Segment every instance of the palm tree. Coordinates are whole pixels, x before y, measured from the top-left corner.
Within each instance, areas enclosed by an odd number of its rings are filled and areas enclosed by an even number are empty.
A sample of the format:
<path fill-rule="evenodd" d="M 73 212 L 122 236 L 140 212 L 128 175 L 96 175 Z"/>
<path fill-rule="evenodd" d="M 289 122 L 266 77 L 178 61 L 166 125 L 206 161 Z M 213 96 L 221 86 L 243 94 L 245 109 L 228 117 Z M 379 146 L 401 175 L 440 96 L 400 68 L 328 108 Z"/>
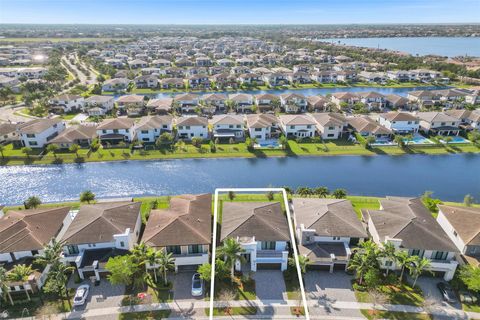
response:
<path fill-rule="evenodd" d="M 149 258 L 148 258 L 152 249 L 149 247 L 143 242 L 140 243 L 135 245 L 132 250 L 131 253 L 134 263 L 139 266 L 143 266 L 147 263 Z"/>
<path fill-rule="evenodd" d="M 2 266 L 0 266 L 0 289 L 2 293 L 2 295 L 5 299 L 5 295 L 7 295 L 10 301 L 11 305 L 14 305 L 7 283 L 8 278 L 6 269 Z"/>
<path fill-rule="evenodd" d="M 63 251 L 64 242 L 58 241 L 54 238 L 52 238 L 50 242 L 44 247 L 43 252 L 35 257 L 37 262 L 42 265 L 44 266 L 49 265 L 53 265 L 60 262 L 60 258 Z"/>
<path fill-rule="evenodd" d="M 5 146 L 1 145 L 0 146 L 0 153 L 2 157 L 3 160 L 4 156 Z"/>
<path fill-rule="evenodd" d="M 403 276 L 405 269 L 412 261 L 412 257 L 410 256 L 409 255 L 407 251 L 401 250 L 396 252 L 396 260 L 401 267 L 400 281 L 404 280 L 403 279 Z"/>
<path fill-rule="evenodd" d="M 78 159 L 78 152 L 80 148 L 81 147 L 77 144 L 72 144 L 69 148 L 70 153 L 71 151 L 72 153 L 73 151 Z"/>
<path fill-rule="evenodd" d="M 57 158 L 57 154 L 58 146 L 54 144 L 49 144 L 46 149 L 47 153 L 53 153 L 54 157 Z"/>
<path fill-rule="evenodd" d="M 173 256 L 173 253 L 167 253 L 163 251 L 158 251 L 161 252 L 158 262 L 158 267 L 159 271 L 163 274 L 164 283 L 166 287 L 168 283 L 167 278 L 167 272 L 171 270 L 175 269 L 175 259 L 171 256 Z"/>
<path fill-rule="evenodd" d="M 329 191 L 327 187 L 318 187 L 314 189 L 314 195 L 315 193 L 318 197 L 325 198 L 329 195 Z"/>
<path fill-rule="evenodd" d="M 28 147 L 23 147 L 21 150 L 21 152 L 25 154 L 29 160 L 30 157 L 31 152 L 32 154 L 32 148 Z"/>
<path fill-rule="evenodd" d="M 354 270 L 359 278 L 359 284 L 362 284 L 364 274 L 372 268 L 378 268 L 378 259 L 380 251 L 375 243 L 370 240 L 367 241 L 362 242 L 358 248 L 353 249 L 354 253 L 353 257 L 350 261 L 348 267 L 349 269 Z"/>
<path fill-rule="evenodd" d="M 53 281 L 56 283 L 56 287 L 60 289 L 61 288 L 65 293 L 68 302 L 70 306 L 71 304 L 69 296 L 68 287 L 67 285 L 69 278 L 67 275 L 75 269 L 73 266 L 69 266 L 65 264 L 60 262 L 53 265 L 51 269 L 50 268 L 49 277 L 52 279 L 49 281 Z M 60 295 L 61 295 L 61 289 L 56 292 Z"/>
<path fill-rule="evenodd" d="M 235 263 L 238 259 L 241 263 L 245 263 L 245 258 L 241 254 L 245 252 L 245 250 L 235 239 L 231 238 L 227 238 L 224 242 L 222 247 L 218 248 L 219 255 L 223 255 L 225 260 L 227 264 L 231 270 L 231 279 L 233 282 L 234 276 Z"/>
<path fill-rule="evenodd" d="M 164 254 L 163 251 L 154 250 L 152 247 L 152 250 L 149 251 L 147 255 L 147 261 L 149 266 L 153 267 L 154 277 L 155 283 L 157 283 L 158 282 L 156 269 L 157 271 L 157 266 L 159 263 L 162 255 Z"/>
<path fill-rule="evenodd" d="M 409 268 L 410 275 L 414 277 L 414 282 L 412 286 L 413 287 L 415 287 L 417 281 L 422 272 L 427 270 L 430 266 L 430 260 L 429 260 L 425 258 L 420 258 L 419 256 L 415 256 L 415 257 L 411 263 L 406 266 Z"/>
<path fill-rule="evenodd" d="M 308 257 L 302 255 L 298 255 L 298 258 L 300 270 L 302 274 L 304 274 L 306 273 L 306 269 L 310 261 Z M 289 258 L 288 261 L 290 265 L 295 267 L 296 263 L 294 258 Z"/>
<path fill-rule="evenodd" d="M 24 264 L 18 264 L 20 265 L 15 265 L 11 271 L 9 272 L 7 276 L 8 280 L 16 282 L 21 282 L 24 284 L 27 282 L 29 277 L 34 271 L 31 266 L 28 266 Z M 25 288 L 25 292 L 27 296 L 28 300 L 30 300 L 30 296 L 28 292 L 28 289 L 24 286 Z"/>
<path fill-rule="evenodd" d="M 381 252 L 381 256 L 385 258 L 386 258 L 387 261 L 391 261 L 393 265 L 395 262 L 396 264 L 396 249 L 394 245 L 390 242 L 388 242 L 384 244 L 382 249 Z M 388 276 L 390 268 L 391 267 L 387 267 L 386 270 L 386 275 Z"/>

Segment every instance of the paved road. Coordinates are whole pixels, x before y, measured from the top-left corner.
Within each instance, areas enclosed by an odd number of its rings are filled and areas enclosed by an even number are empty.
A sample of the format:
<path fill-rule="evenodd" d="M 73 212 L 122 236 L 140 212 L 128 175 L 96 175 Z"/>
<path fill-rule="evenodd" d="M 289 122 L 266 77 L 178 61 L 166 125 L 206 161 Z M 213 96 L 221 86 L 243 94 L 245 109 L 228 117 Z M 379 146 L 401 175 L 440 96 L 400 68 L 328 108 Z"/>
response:
<path fill-rule="evenodd" d="M 25 107 L 21 106 L 16 106 L 18 107 L 12 106 L 5 106 L 0 108 L 0 122 L 13 122 L 15 123 L 20 122 L 24 122 L 29 121 L 35 118 L 36 117 L 27 117 L 15 114 L 14 113 Z"/>
<path fill-rule="evenodd" d="M 74 70 L 76 71 L 75 77 L 76 75 L 80 81 L 80 83 L 86 85 L 90 85 L 96 83 L 96 76 L 92 71 L 89 76 L 85 74 L 80 70 L 77 68 L 76 64 L 69 63 L 71 58 L 77 62 L 79 62 L 79 61 L 75 55 L 72 54 L 67 57 L 65 56 L 62 57 L 62 62 L 70 67 Z M 85 67 L 83 64 L 81 65 Z"/>

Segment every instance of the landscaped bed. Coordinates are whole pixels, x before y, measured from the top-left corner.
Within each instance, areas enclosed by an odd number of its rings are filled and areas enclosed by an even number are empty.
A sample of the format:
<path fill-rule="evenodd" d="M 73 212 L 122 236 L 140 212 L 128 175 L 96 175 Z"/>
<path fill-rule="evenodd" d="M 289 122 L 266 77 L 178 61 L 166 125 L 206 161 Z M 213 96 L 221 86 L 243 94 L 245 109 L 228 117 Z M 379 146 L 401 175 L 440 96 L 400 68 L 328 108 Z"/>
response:
<path fill-rule="evenodd" d="M 136 319 L 141 320 L 148 319 L 146 320 L 160 319 L 164 319 L 169 317 L 171 312 L 170 310 L 158 310 L 156 311 L 137 312 L 129 313 L 123 313 L 119 315 L 118 319 L 121 320 L 132 320 Z"/>

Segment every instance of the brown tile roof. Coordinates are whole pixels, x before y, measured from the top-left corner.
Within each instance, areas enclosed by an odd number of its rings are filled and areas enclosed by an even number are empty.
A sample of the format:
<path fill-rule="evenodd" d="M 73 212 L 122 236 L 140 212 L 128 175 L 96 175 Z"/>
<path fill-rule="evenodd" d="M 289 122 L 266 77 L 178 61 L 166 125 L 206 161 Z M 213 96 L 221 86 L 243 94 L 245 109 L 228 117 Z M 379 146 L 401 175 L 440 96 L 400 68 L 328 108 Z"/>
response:
<path fill-rule="evenodd" d="M 93 243 L 110 242 L 114 240 L 113 235 L 123 233 L 128 227 L 132 233 L 140 213 L 141 202 L 112 202 L 110 203 L 101 203 L 82 206 L 73 221 L 68 228 L 62 239 L 67 244 L 80 244 Z"/>
<path fill-rule="evenodd" d="M 136 103 L 144 101 L 144 96 L 140 95 L 124 95 L 119 98 L 118 97 L 117 103 Z"/>
<path fill-rule="evenodd" d="M 244 123 L 243 117 L 239 115 L 232 115 L 227 114 L 223 115 L 214 115 L 210 121 L 213 125 L 219 124 L 236 125 L 243 125 Z"/>
<path fill-rule="evenodd" d="M 211 211 L 212 198 L 211 194 L 203 194 L 199 195 L 184 195 L 170 199 L 170 208 L 163 210 L 152 210 L 143 235 L 142 241 L 151 246 L 160 247 L 171 245 L 210 244 L 211 240 L 212 210 Z"/>
<path fill-rule="evenodd" d="M 417 121 L 418 119 L 417 117 L 409 113 L 403 112 L 387 112 L 389 113 L 380 114 L 379 116 L 387 120 L 392 121 Z"/>
<path fill-rule="evenodd" d="M 53 118 L 49 119 L 38 119 L 32 120 L 26 123 L 19 125 L 20 132 L 24 134 L 35 134 L 40 133 L 46 130 L 54 125 L 59 123 L 63 121 L 59 118 Z"/>
<path fill-rule="evenodd" d="M 0 219 L 0 253 L 4 253 L 24 251 L 40 250 L 54 237 L 59 233 L 63 225 L 63 222 L 71 207 L 61 207 L 59 208 L 36 209 L 17 211 L 12 210 Z"/>
<path fill-rule="evenodd" d="M 285 125 L 314 125 L 316 124 L 314 120 L 310 116 L 306 115 L 300 115 L 302 114 L 298 115 L 280 115 L 279 118 L 281 123 Z"/>
<path fill-rule="evenodd" d="M 227 238 L 246 237 L 254 237 L 260 241 L 289 241 L 290 239 L 287 219 L 279 202 L 272 203 L 270 202 L 224 202 L 222 210 L 221 237 L 220 240 L 222 241 Z"/>
<path fill-rule="evenodd" d="M 101 130 L 108 129 L 106 130 L 119 129 L 130 129 L 134 124 L 134 120 L 129 118 L 114 118 L 112 119 L 106 119 L 101 122 L 97 127 L 97 130 Z"/>
<path fill-rule="evenodd" d="M 186 126 L 207 126 L 208 124 L 208 119 L 204 117 L 194 116 L 190 117 L 181 117 L 176 119 L 176 123 L 177 125 Z"/>
<path fill-rule="evenodd" d="M 247 126 L 250 128 L 266 128 L 278 123 L 278 120 L 276 116 L 271 114 L 251 114 L 246 116 L 247 122 Z"/>
<path fill-rule="evenodd" d="M 173 117 L 169 115 L 165 115 L 163 116 L 155 116 L 143 117 L 137 125 L 136 130 L 144 130 L 157 129 L 161 129 L 162 125 L 171 125 L 173 120 Z"/>
<path fill-rule="evenodd" d="M 62 132 L 48 143 L 72 143 L 79 140 L 89 139 L 93 139 L 97 136 L 96 132 L 97 128 L 93 126 L 85 126 L 80 125 L 74 126 L 68 128 Z"/>
<path fill-rule="evenodd" d="M 358 117 L 354 117 L 350 118 L 347 120 L 350 126 L 351 126 L 358 132 L 367 132 L 375 134 L 392 134 L 391 130 L 385 127 L 384 127 L 377 123 L 372 119 L 367 116 L 362 116 Z"/>
<path fill-rule="evenodd" d="M 322 127 L 331 126 L 342 126 L 346 123 L 346 119 L 342 114 L 336 113 L 312 113 L 311 115 L 317 123 L 321 125 Z"/>
<path fill-rule="evenodd" d="M 480 245 L 480 208 L 470 207 L 464 207 L 444 205 L 439 205 L 438 207 L 452 226 L 462 240 L 466 245 Z"/>

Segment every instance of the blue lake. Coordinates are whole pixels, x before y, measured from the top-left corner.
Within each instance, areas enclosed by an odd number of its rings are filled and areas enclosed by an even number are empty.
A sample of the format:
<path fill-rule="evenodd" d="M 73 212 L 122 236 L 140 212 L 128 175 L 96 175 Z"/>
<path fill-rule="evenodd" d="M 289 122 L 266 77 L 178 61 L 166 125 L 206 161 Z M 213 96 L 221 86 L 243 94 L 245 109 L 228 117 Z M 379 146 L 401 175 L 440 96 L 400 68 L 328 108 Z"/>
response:
<path fill-rule="evenodd" d="M 450 57 L 466 55 L 480 57 L 480 37 L 391 37 L 383 38 L 346 38 L 324 39 L 317 39 L 320 41 L 324 41 L 332 43 L 374 48 L 387 49 L 405 52 L 414 55 L 427 55 L 431 54 Z"/>
<path fill-rule="evenodd" d="M 244 158 L 226 159 L 194 159 L 151 161 L 133 161 L 56 165 L 12 166 L 0 167 L 0 204 L 21 204 L 28 196 L 37 195 L 45 202 L 71 200 L 77 200 L 81 192 L 90 188 L 99 198 L 213 192 L 216 187 L 249 187 L 288 186 L 295 188 L 302 186 L 326 186 L 331 189 L 346 188 L 350 194 L 376 196 L 394 195 L 405 196 L 418 196 L 426 190 L 434 191 L 434 196 L 447 200 L 463 201 L 464 194 L 470 194 L 480 200 L 480 154 L 458 154 L 454 155 L 362 156 L 303 157 L 248 159 Z"/>

